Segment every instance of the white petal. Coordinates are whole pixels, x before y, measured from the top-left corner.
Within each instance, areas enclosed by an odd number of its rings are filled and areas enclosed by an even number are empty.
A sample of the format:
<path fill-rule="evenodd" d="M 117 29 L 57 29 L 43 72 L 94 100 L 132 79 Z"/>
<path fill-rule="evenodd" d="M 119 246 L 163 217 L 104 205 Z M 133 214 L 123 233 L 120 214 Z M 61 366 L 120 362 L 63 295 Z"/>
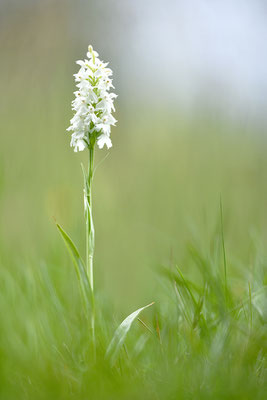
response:
<path fill-rule="evenodd" d="M 106 145 L 108 149 L 112 147 L 112 143 L 110 137 L 104 134 L 103 134 L 97 139 L 97 143 L 100 149 L 102 149 L 104 145 Z"/>

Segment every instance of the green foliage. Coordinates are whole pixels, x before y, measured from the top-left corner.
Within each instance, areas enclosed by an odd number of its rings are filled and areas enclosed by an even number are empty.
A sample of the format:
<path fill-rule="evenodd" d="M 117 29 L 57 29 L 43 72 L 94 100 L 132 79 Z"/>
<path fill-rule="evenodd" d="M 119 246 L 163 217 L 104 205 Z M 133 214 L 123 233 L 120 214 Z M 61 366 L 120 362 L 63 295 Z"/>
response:
<path fill-rule="evenodd" d="M 267 335 L 266 290 L 260 265 L 255 262 L 254 282 L 248 286 L 245 278 L 236 280 L 234 274 L 228 278 L 228 292 L 226 300 L 223 274 L 213 274 L 209 263 L 200 250 L 189 248 L 188 259 L 195 267 L 194 277 L 198 276 L 197 281 L 188 277 L 174 264 L 160 267 L 157 272 L 160 284 L 157 295 L 157 302 L 143 320 L 139 319 L 140 313 L 150 305 L 137 310 L 126 318 L 116 330 L 111 340 L 116 323 L 113 319 L 109 304 L 100 296 L 97 302 L 98 312 L 97 329 L 97 360 L 95 361 L 91 350 L 90 335 L 82 312 L 78 311 L 81 300 L 79 296 L 66 296 L 66 281 L 59 291 L 55 272 L 58 265 L 45 264 L 36 269 L 33 265 L 14 275 L 1 267 L 1 314 L 9 306 L 10 313 L 4 317 L 1 332 L 1 360 L 2 398 L 67 399 L 87 398 L 89 392 L 91 398 L 100 399 L 142 397 L 164 399 L 210 398 L 263 399 L 266 389 L 266 351 Z M 74 246 L 64 237 L 74 256 L 78 257 Z M 66 275 L 66 271 L 58 273 L 61 280 Z M 203 264 L 199 270 L 199 259 Z M 211 260 L 216 254 L 210 253 Z"/>

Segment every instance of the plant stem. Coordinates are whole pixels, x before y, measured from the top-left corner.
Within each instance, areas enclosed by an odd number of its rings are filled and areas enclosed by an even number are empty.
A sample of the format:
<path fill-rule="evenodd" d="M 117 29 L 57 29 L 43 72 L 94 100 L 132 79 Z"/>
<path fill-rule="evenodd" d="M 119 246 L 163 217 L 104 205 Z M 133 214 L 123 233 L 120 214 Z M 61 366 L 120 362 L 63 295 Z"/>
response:
<path fill-rule="evenodd" d="M 92 214 L 92 184 L 93 174 L 94 152 L 94 148 L 90 146 L 89 151 L 89 157 L 88 180 L 88 189 L 87 198 L 89 207 L 88 207 L 87 230 L 88 237 L 87 244 L 87 272 L 92 291 L 93 291 L 94 286 L 93 277 L 93 265 L 94 243 L 94 228 Z"/>
<path fill-rule="evenodd" d="M 223 216 L 223 212 L 222 199 L 220 196 L 220 213 L 221 231 L 221 235 L 222 245 L 223 255 L 224 271 L 224 275 L 225 293 L 225 300 L 227 301 L 228 292 L 227 283 L 227 268 L 226 255 L 225 246 L 224 235 Z"/>
<path fill-rule="evenodd" d="M 95 355 L 96 348 L 95 337 L 95 309 L 94 286 L 93 263 L 94 248 L 95 242 L 95 237 L 93 221 L 92 212 L 92 185 L 93 175 L 94 153 L 94 145 L 90 145 L 89 150 L 89 162 L 87 182 L 86 189 L 85 187 L 87 200 L 86 213 L 86 263 L 87 273 L 91 289 L 91 302 L 92 306 L 91 315 L 91 324 L 92 338 L 94 357 Z"/>

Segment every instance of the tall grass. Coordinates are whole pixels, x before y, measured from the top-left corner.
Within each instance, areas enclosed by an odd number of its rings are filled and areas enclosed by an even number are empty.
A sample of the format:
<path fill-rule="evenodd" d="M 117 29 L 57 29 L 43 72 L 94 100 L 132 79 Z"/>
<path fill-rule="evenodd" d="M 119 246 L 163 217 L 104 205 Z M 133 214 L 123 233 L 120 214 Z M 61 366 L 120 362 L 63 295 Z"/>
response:
<path fill-rule="evenodd" d="M 226 292 L 220 239 L 216 238 L 210 244 L 211 250 L 205 254 L 193 244 L 189 244 L 187 261 L 191 266 L 190 273 L 173 263 L 158 268 L 150 277 L 158 276 L 155 309 L 147 310 L 135 323 L 116 361 L 112 367 L 105 356 L 105 351 L 119 320 L 113 307 L 99 295 L 97 303 L 97 359 L 96 364 L 91 351 L 88 328 L 85 324 L 78 291 L 65 274 L 71 275 L 69 269 L 57 271 L 63 265 L 51 260 L 39 265 L 30 262 L 22 267 L 17 265 L 15 271 L 10 271 L 3 259 L 1 267 L 1 313 L 3 317 L 1 328 L 1 398 L 93 398 L 98 399 L 123 398 L 186 398 L 250 398 L 263 399 L 266 392 L 266 295 L 264 284 L 264 271 L 262 262 L 254 260 L 253 273 L 237 261 L 231 265 Z M 64 283 L 59 288 L 59 283 L 63 278 Z"/>

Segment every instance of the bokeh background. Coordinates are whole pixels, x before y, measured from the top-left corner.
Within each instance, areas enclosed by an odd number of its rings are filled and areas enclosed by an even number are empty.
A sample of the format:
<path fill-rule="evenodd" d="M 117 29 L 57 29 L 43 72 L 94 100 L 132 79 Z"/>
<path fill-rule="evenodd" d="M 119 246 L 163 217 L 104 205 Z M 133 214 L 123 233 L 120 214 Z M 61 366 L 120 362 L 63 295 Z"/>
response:
<path fill-rule="evenodd" d="M 0 116 L 1 136 L 0 159 L 0 235 L 1 271 L 14 277 L 46 270 L 63 297 L 78 298 L 75 274 L 55 226 L 54 218 L 65 227 L 80 248 L 84 250 L 84 234 L 81 161 L 86 162 L 87 154 L 74 154 L 69 145 L 70 138 L 66 130 L 72 115 L 71 102 L 75 88 L 72 75 L 77 71 L 76 60 L 84 57 L 88 44 L 92 44 L 104 60 L 108 60 L 114 72 L 114 85 L 119 96 L 116 102 L 117 127 L 112 130 L 113 147 L 108 157 L 97 169 L 94 185 L 94 212 L 96 233 L 95 273 L 98 292 L 106 295 L 120 315 L 156 298 L 159 282 L 154 270 L 158 265 L 176 262 L 190 272 L 187 260 L 188 246 L 196 241 L 205 253 L 219 234 L 220 216 L 220 197 L 222 201 L 226 246 L 229 262 L 236 260 L 249 268 L 256 247 L 266 244 L 267 222 L 267 148 L 266 125 L 267 87 L 267 7 L 265 1 L 173 0 L 96 0 L 0 0 Z M 108 152 L 97 150 L 97 164 Z M 19 307 L 14 293 L 12 297 Z"/>

